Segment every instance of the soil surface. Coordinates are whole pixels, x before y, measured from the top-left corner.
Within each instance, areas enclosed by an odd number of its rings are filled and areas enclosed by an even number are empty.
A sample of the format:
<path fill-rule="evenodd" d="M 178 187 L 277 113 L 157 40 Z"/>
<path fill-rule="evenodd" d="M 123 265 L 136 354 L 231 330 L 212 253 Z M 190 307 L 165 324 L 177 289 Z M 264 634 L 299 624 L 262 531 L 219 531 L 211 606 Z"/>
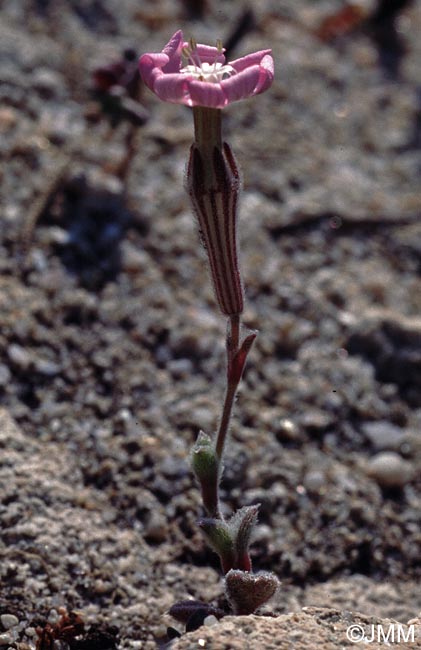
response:
<path fill-rule="evenodd" d="M 165 641 L 167 625 L 184 631 L 165 614 L 174 602 L 191 597 L 224 607 L 224 594 L 217 558 L 205 545 L 195 521 L 202 514 L 199 494 L 189 468 L 188 453 L 200 429 L 212 434 L 220 416 L 225 370 L 225 319 L 218 313 L 183 183 L 184 168 L 193 131 L 191 109 L 161 102 L 142 86 L 101 95 L 93 92 L 92 70 L 123 58 L 126 69 L 144 51 L 159 51 L 177 29 L 207 44 L 222 38 L 232 59 L 255 50 L 273 48 L 277 79 L 267 93 L 224 109 L 224 132 L 242 168 L 244 183 L 240 218 L 241 260 L 247 299 L 243 326 L 259 330 L 239 393 L 227 453 L 222 495 L 227 514 L 244 505 L 262 504 L 252 550 L 253 569 L 275 571 L 282 583 L 280 592 L 263 610 L 281 617 L 228 618 L 175 640 L 172 648 L 207 647 L 198 640 L 224 631 L 212 648 L 240 648 L 234 634 L 263 634 L 253 647 L 289 647 L 291 627 L 296 634 L 294 647 L 347 648 L 344 629 L 358 619 L 350 611 L 373 617 L 407 623 L 421 612 L 421 276 L 421 74 L 421 3 L 361 1 L 354 10 L 339 0 L 280 2 L 261 0 L 251 12 L 241 1 L 0 0 L 0 145 L 2 154 L 0 212 L 0 646 L 22 650 L 49 648 L 55 634 L 63 648 L 152 650 Z M 329 635 L 336 615 L 340 631 Z"/>

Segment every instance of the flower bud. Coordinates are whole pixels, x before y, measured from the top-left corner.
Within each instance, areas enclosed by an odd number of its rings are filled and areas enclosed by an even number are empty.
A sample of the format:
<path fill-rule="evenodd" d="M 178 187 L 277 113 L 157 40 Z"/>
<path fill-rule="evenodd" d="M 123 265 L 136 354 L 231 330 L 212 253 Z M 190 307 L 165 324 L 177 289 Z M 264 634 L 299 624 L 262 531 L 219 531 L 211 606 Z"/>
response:
<path fill-rule="evenodd" d="M 243 340 L 239 349 L 234 356 L 235 357 L 229 359 L 228 366 L 228 382 L 232 384 L 236 385 L 240 382 L 244 369 L 248 354 L 252 346 L 257 335 L 257 331 L 254 331 Z"/>
<path fill-rule="evenodd" d="M 218 497 L 218 487 L 221 470 L 221 464 L 216 454 L 211 438 L 201 430 L 190 455 L 191 465 L 194 473 L 200 485 L 204 506 L 207 513 L 211 516 L 217 516 L 219 510 Z"/>
<path fill-rule="evenodd" d="M 234 540 L 235 562 L 233 568 L 240 569 L 243 571 L 251 571 L 251 562 L 249 554 L 249 547 L 252 533 L 257 521 L 257 517 L 260 504 L 243 507 L 234 514 L 228 523 L 228 526 Z"/>

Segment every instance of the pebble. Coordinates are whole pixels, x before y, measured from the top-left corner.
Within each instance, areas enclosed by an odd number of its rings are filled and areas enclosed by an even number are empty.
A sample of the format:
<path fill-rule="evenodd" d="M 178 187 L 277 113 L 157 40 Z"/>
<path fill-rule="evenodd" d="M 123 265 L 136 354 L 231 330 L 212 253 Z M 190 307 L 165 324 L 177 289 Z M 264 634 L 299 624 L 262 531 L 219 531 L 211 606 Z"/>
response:
<path fill-rule="evenodd" d="M 385 488 L 402 487 L 412 479 L 413 475 L 413 468 L 411 464 L 403 459 L 400 455 L 394 452 L 381 452 L 371 458 L 368 464 L 368 474 L 377 481 L 380 486 Z"/>
<path fill-rule="evenodd" d="M 14 108 L 6 107 L 0 110 L 0 133 L 4 133 L 14 128 L 18 121 L 18 115 Z"/>
<path fill-rule="evenodd" d="M 13 641 L 13 639 L 11 635 L 7 633 L 2 633 L 4 634 L 0 634 L 0 646 L 5 646 L 11 644 Z"/>
<path fill-rule="evenodd" d="M 187 377 L 193 373 L 193 363 L 188 359 L 182 358 L 180 359 L 176 359 L 169 362 L 167 367 L 170 373 L 176 378 L 180 378 Z"/>
<path fill-rule="evenodd" d="M 0 386 L 6 386 L 9 381 L 10 381 L 11 375 L 9 368 L 5 365 L 4 364 L 0 364 Z"/>
<path fill-rule="evenodd" d="M 129 242 L 124 242 L 121 248 L 122 267 L 125 271 L 133 273 L 147 269 L 150 266 L 151 262 L 149 255 L 144 251 L 136 247 Z"/>
<path fill-rule="evenodd" d="M 167 522 L 164 516 L 157 512 L 153 512 L 151 517 L 146 527 L 145 532 L 145 538 L 149 541 L 155 543 L 162 543 L 167 539 L 168 535 L 168 527 Z"/>
<path fill-rule="evenodd" d="M 64 86 L 61 75 L 49 68 L 37 68 L 32 74 L 32 87 L 38 90 L 44 98 L 50 98 L 60 96 L 64 90 Z"/>
<path fill-rule="evenodd" d="M 307 491 L 311 493 L 318 493 L 326 484 L 326 478 L 323 472 L 319 470 L 311 470 L 304 476 L 303 484 Z"/>
<path fill-rule="evenodd" d="M 326 430 L 332 423 L 332 418 L 330 415 L 316 409 L 312 409 L 308 411 L 301 417 L 300 422 L 304 428 L 310 432 L 322 432 Z"/>
<path fill-rule="evenodd" d="M 19 620 L 15 615 L 9 614 L 2 614 L 0 618 L 1 623 L 4 629 L 7 630 L 19 624 Z"/>
<path fill-rule="evenodd" d="M 36 635 L 36 630 L 34 627 L 30 626 L 25 629 L 25 635 L 28 637 L 35 637 Z"/>
<path fill-rule="evenodd" d="M 7 352 L 9 359 L 18 367 L 23 370 L 27 369 L 31 363 L 32 359 L 30 354 L 21 346 L 17 344 L 12 344 L 8 346 Z"/>
<path fill-rule="evenodd" d="M 100 595 L 107 594 L 111 593 L 113 589 L 113 584 L 109 581 L 100 579 L 96 579 L 94 585 L 94 591 L 95 593 Z"/>
<path fill-rule="evenodd" d="M 369 422 L 363 425 L 362 430 L 376 451 L 383 451 L 387 449 L 397 451 L 405 440 L 406 436 L 406 431 L 386 421 L 380 421 L 376 422 Z"/>
<path fill-rule="evenodd" d="M 45 376 L 51 377 L 56 375 L 60 372 L 61 368 L 59 365 L 46 359 L 37 359 L 35 362 L 35 367 L 36 371 Z"/>
<path fill-rule="evenodd" d="M 295 442 L 299 440 L 301 436 L 300 431 L 295 421 L 287 418 L 281 418 L 275 431 L 278 441 L 283 442 Z"/>
<path fill-rule="evenodd" d="M 54 244 L 62 246 L 69 244 L 70 240 L 70 236 L 67 230 L 58 226 L 52 226 L 45 230 L 45 236 L 44 234 L 46 244 Z"/>
<path fill-rule="evenodd" d="M 405 317 L 398 313 L 382 309 L 374 309 L 361 319 L 353 329 L 347 343 L 346 348 L 350 354 L 358 354 L 366 358 L 375 366 L 377 376 L 381 381 L 395 383 L 404 387 L 407 391 L 409 384 L 418 395 L 421 382 L 420 368 L 421 364 L 421 317 Z"/>

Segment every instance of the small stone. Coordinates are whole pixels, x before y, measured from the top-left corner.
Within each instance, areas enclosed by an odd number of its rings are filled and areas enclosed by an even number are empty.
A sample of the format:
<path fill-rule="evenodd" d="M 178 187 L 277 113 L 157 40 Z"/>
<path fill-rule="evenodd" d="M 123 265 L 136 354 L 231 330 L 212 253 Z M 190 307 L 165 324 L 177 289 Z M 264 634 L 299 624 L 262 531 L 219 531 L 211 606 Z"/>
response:
<path fill-rule="evenodd" d="M 36 630 L 34 627 L 30 626 L 25 629 L 25 635 L 28 637 L 35 637 L 36 635 Z"/>
<path fill-rule="evenodd" d="M 48 623 L 52 624 L 50 625 L 55 625 L 58 621 L 60 618 L 60 616 L 57 610 L 53 608 L 53 609 L 50 610 L 48 617 Z"/>
<path fill-rule="evenodd" d="M 11 635 L 7 633 L 2 633 L 4 634 L 0 634 L 0 646 L 5 646 L 11 644 L 13 641 L 13 639 Z"/>
<path fill-rule="evenodd" d="M 160 470 L 163 476 L 171 479 L 175 479 L 183 477 L 188 473 L 188 464 L 184 458 L 174 458 L 170 456 L 162 460 L 160 466 Z"/>
<path fill-rule="evenodd" d="M 10 381 L 11 375 L 9 368 L 5 365 L 4 364 L 0 364 L 0 386 L 6 386 L 9 381 Z"/>
<path fill-rule="evenodd" d="M 210 409 L 205 406 L 197 406 L 192 408 L 191 413 L 191 421 L 198 427 L 206 431 L 212 430 L 214 423 L 214 413 Z"/>
<path fill-rule="evenodd" d="M 19 624 L 19 620 L 15 615 L 9 614 L 2 614 L 0 618 L 1 623 L 4 629 L 7 630 Z"/>
<path fill-rule="evenodd" d="M 292 442 L 296 441 L 300 439 L 300 433 L 296 423 L 292 420 L 288 418 L 282 418 L 279 422 L 277 427 L 276 434 L 277 439 L 281 442 Z"/>
<path fill-rule="evenodd" d="M 400 455 L 394 452 L 381 452 L 375 456 L 369 461 L 368 468 L 368 474 L 377 481 L 380 486 L 386 488 L 401 488 L 413 478 L 413 468 L 411 464 L 403 459 Z"/>
<path fill-rule="evenodd" d="M 60 372 L 60 366 L 55 363 L 50 361 L 46 359 L 37 359 L 35 362 L 35 370 L 41 374 L 45 376 L 52 377 L 56 375 Z"/>
<path fill-rule="evenodd" d="M 0 133 L 4 133 L 7 132 L 15 127 L 18 121 L 18 113 L 14 109 L 9 107 L 6 107 L 0 110 Z"/>
<path fill-rule="evenodd" d="M 219 623 L 218 619 L 213 615 L 209 615 L 204 619 L 203 624 L 204 626 L 211 627 Z"/>
<path fill-rule="evenodd" d="M 59 96 L 63 94 L 64 86 L 61 76 L 53 70 L 49 68 L 37 68 L 32 75 L 32 87 L 39 91 L 43 98 L 50 98 Z"/>
<path fill-rule="evenodd" d="M 332 423 L 332 418 L 330 415 L 318 410 L 314 409 L 305 413 L 300 420 L 300 422 L 307 431 L 317 433 L 326 431 Z"/>
<path fill-rule="evenodd" d="M 104 580 L 100 579 L 96 579 L 94 585 L 94 592 L 97 594 L 101 595 L 109 593 L 111 593 L 113 589 L 113 586 L 111 582 Z"/>
<path fill-rule="evenodd" d="M 304 476 L 303 484 L 307 491 L 311 493 L 318 493 L 321 489 L 326 483 L 326 479 L 324 473 L 319 470 L 311 470 Z"/>
<path fill-rule="evenodd" d="M 170 373 L 177 379 L 183 378 L 193 374 L 193 366 L 192 362 L 188 359 L 180 358 L 182 359 L 176 359 L 169 362 L 167 367 Z"/>
<path fill-rule="evenodd" d="M 406 436 L 406 431 L 386 421 L 379 421 L 377 422 L 369 422 L 363 425 L 363 431 L 376 451 L 392 450 L 397 451 L 405 440 Z"/>
<path fill-rule="evenodd" d="M 405 317 L 398 313 L 382 309 L 373 309 L 362 318 L 353 328 L 347 343 L 346 348 L 350 354 L 358 354 L 369 360 L 374 366 L 376 370 L 376 376 L 380 381 L 397 384 L 403 388 L 408 395 L 419 395 L 419 389 L 421 385 L 421 317 Z"/>
<path fill-rule="evenodd" d="M 129 242 L 124 242 L 121 248 L 122 266 L 123 270 L 134 273 L 140 271 L 150 268 L 151 261 L 148 254 L 144 251 L 136 247 Z"/>
<path fill-rule="evenodd" d="M 70 240 L 70 236 L 68 231 L 58 226 L 52 226 L 45 230 L 45 242 L 49 244 L 55 244 L 61 246 L 67 245 Z"/>
<path fill-rule="evenodd" d="M 150 542 L 155 543 L 161 543 L 165 541 L 168 537 L 168 529 L 167 522 L 164 516 L 156 512 L 152 512 L 150 519 L 146 527 L 145 532 L 145 539 Z"/>
<path fill-rule="evenodd" d="M 26 351 L 23 347 L 17 344 L 12 344 L 8 346 L 7 352 L 9 359 L 17 366 L 22 370 L 26 370 L 29 366 L 32 360 L 30 353 Z"/>

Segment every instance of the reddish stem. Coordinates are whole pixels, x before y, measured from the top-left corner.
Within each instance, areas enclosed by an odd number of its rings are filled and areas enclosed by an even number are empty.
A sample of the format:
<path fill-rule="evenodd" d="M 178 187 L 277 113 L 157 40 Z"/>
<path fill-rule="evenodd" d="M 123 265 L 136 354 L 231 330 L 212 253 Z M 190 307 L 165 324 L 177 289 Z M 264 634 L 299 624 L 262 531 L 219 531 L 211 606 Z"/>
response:
<path fill-rule="evenodd" d="M 222 459 L 226 436 L 227 436 L 232 410 L 239 381 L 230 381 L 230 369 L 232 361 L 239 349 L 240 325 L 240 314 L 230 315 L 229 330 L 227 337 L 227 366 L 228 370 L 227 385 L 221 419 L 218 430 L 215 450 L 219 460 Z"/>

